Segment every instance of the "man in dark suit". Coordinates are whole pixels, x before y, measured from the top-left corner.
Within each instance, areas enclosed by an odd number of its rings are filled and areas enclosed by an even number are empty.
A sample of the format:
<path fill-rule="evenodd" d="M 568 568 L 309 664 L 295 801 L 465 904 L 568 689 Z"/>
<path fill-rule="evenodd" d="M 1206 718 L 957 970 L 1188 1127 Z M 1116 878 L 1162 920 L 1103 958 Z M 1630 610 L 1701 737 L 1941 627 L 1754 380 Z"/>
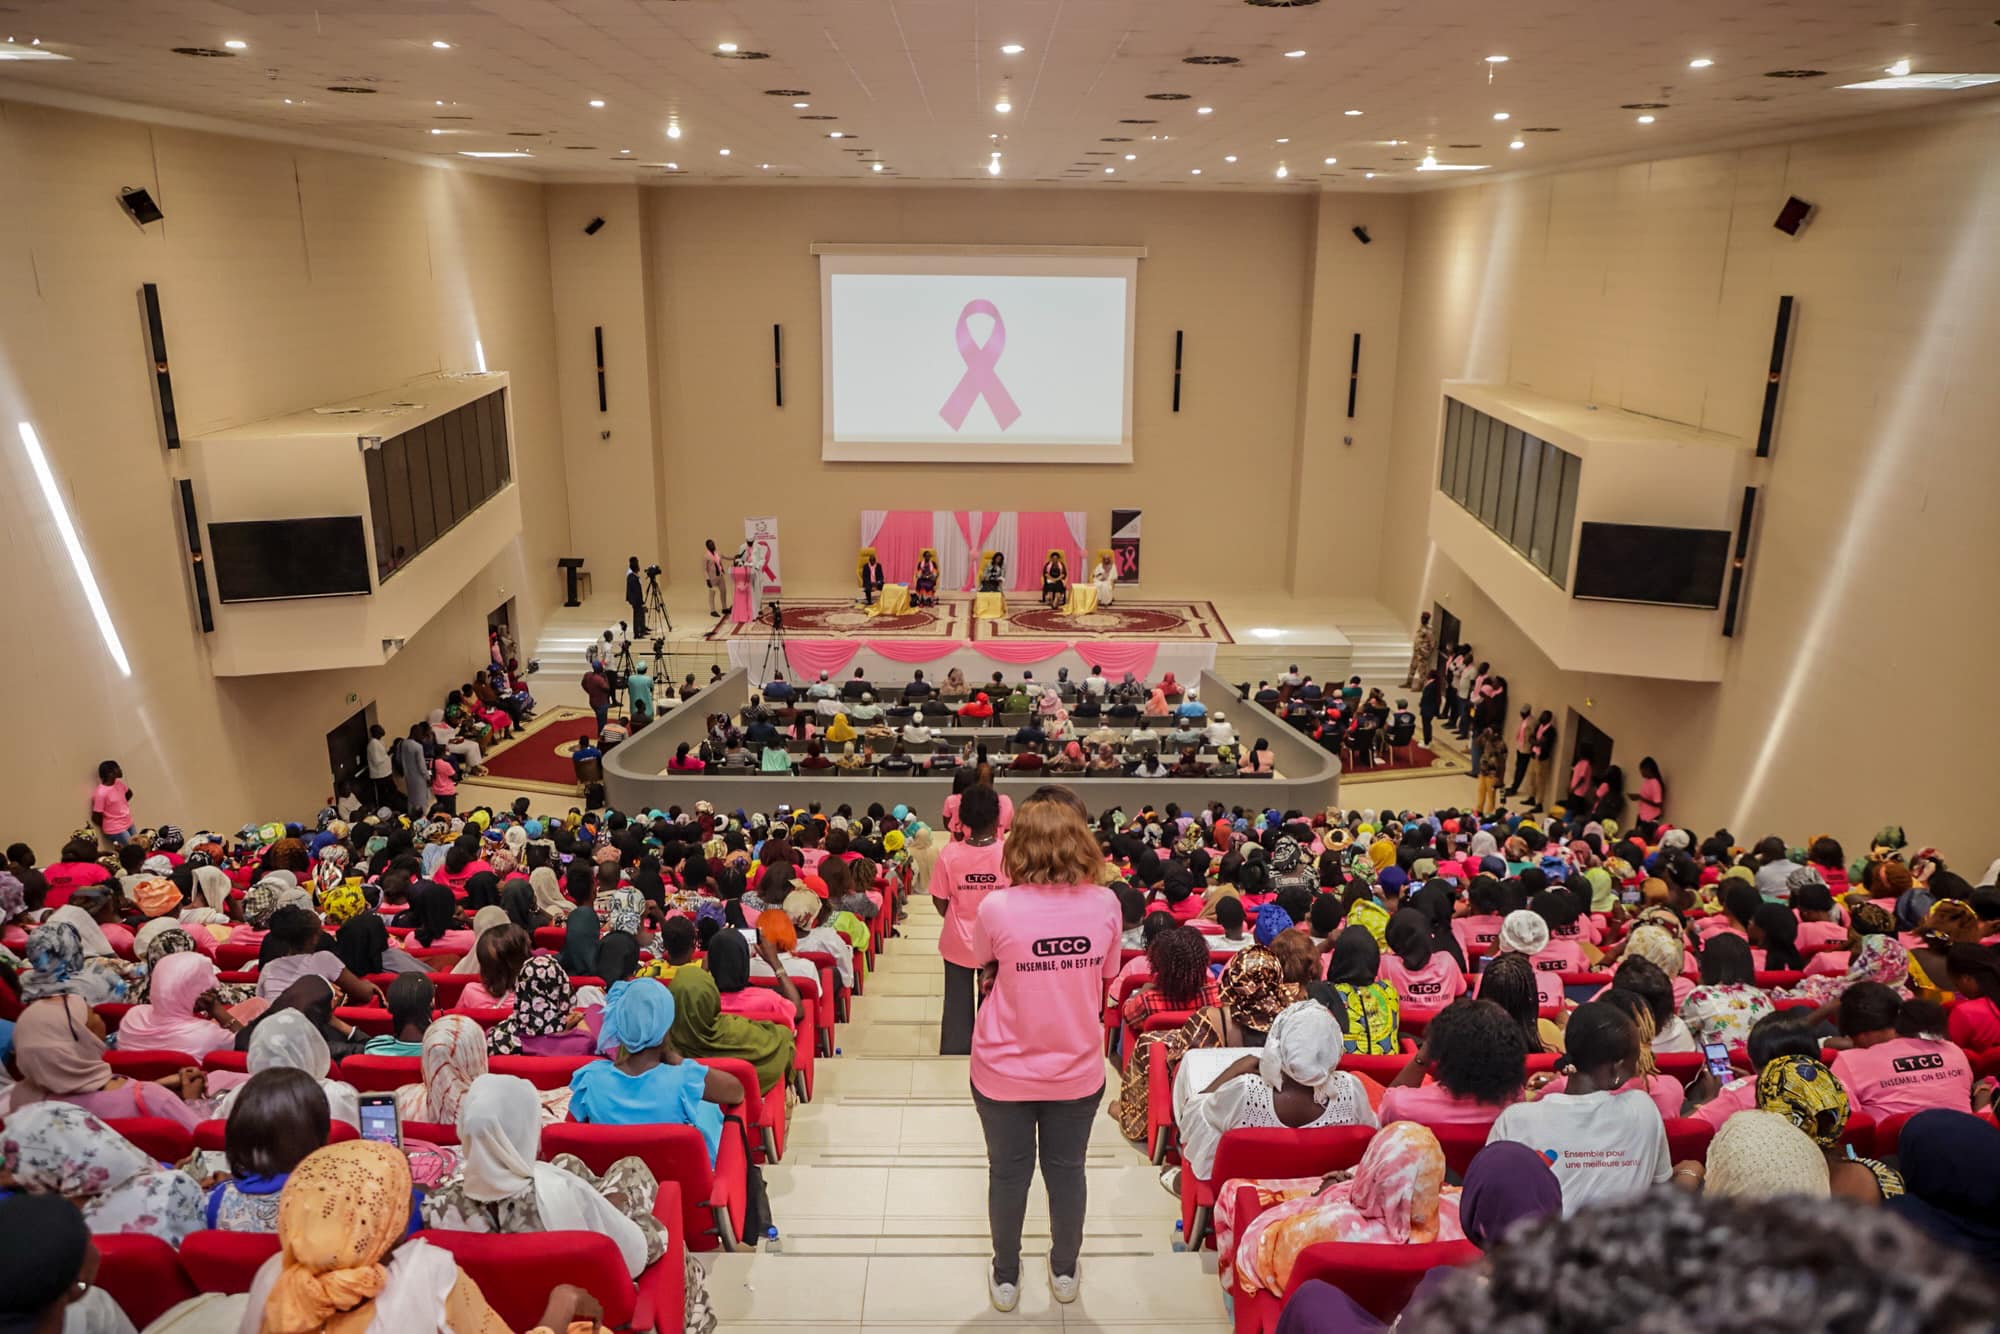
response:
<path fill-rule="evenodd" d="M 872 552 L 861 568 L 861 581 L 864 595 L 863 602 L 867 605 L 874 605 L 885 582 L 883 565 Z"/>
<path fill-rule="evenodd" d="M 873 693 L 873 686 L 865 677 L 862 669 L 857 667 L 852 678 L 843 684 L 841 697 L 846 700 L 858 700 L 863 696 Z"/>
<path fill-rule="evenodd" d="M 625 598 L 632 611 L 633 638 L 641 638 L 648 634 L 645 616 L 645 600 L 638 559 L 636 555 L 629 558 L 626 580 Z"/>

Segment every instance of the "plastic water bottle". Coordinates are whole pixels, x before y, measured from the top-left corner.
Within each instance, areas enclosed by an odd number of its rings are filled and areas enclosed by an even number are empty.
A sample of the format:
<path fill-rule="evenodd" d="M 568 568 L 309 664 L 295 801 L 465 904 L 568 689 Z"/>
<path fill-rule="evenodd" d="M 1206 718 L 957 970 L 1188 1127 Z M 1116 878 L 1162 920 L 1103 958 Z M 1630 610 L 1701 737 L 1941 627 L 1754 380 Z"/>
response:
<path fill-rule="evenodd" d="M 769 1254 L 782 1254 L 782 1245 L 778 1228 L 773 1224 L 767 1228 L 764 1241 L 764 1251 Z"/>

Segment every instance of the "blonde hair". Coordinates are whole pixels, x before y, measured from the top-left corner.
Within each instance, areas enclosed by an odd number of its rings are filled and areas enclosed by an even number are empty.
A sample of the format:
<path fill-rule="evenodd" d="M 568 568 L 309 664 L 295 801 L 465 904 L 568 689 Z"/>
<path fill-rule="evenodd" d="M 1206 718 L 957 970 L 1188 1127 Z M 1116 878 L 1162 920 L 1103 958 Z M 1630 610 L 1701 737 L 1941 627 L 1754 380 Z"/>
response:
<path fill-rule="evenodd" d="M 1010 883 L 1017 885 L 1091 885 L 1099 883 L 1104 861 L 1088 823 L 1084 806 L 1069 788 L 1047 785 L 1034 792 L 1018 808 L 1005 844 L 1003 867 Z"/>

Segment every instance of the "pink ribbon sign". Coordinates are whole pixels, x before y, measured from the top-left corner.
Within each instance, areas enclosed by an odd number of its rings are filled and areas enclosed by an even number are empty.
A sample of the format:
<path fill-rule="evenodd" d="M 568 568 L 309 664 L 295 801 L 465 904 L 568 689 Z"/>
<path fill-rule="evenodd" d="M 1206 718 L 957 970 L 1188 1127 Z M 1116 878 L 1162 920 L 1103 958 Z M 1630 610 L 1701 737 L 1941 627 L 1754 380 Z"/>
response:
<path fill-rule="evenodd" d="M 956 346 L 967 367 L 964 374 L 940 411 L 940 415 L 954 431 L 960 431 L 975 401 L 983 395 L 1000 428 L 1004 431 L 1020 417 L 1020 410 L 996 374 L 995 367 L 1005 348 L 1005 327 L 997 308 L 989 301 L 977 299 L 966 304 L 958 318 L 955 331 Z M 968 326 L 969 317 L 982 313 L 993 320 L 993 328 L 985 345 L 975 343 Z"/>

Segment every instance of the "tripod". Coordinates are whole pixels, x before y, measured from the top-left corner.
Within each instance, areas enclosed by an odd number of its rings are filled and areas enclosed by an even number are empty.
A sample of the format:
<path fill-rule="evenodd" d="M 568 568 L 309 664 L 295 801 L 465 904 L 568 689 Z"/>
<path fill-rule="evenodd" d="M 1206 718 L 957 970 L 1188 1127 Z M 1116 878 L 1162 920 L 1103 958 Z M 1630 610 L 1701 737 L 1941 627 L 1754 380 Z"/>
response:
<path fill-rule="evenodd" d="M 666 607 L 658 582 L 658 566 L 653 566 L 646 573 L 646 579 L 644 607 L 649 615 L 657 615 L 669 635 L 673 630 L 671 616 Z"/>
<path fill-rule="evenodd" d="M 774 599 L 764 613 L 771 628 L 762 667 L 762 682 L 768 682 L 774 679 L 774 670 L 783 670 L 788 662 L 785 649 L 785 630 L 781 602 Z"/>

